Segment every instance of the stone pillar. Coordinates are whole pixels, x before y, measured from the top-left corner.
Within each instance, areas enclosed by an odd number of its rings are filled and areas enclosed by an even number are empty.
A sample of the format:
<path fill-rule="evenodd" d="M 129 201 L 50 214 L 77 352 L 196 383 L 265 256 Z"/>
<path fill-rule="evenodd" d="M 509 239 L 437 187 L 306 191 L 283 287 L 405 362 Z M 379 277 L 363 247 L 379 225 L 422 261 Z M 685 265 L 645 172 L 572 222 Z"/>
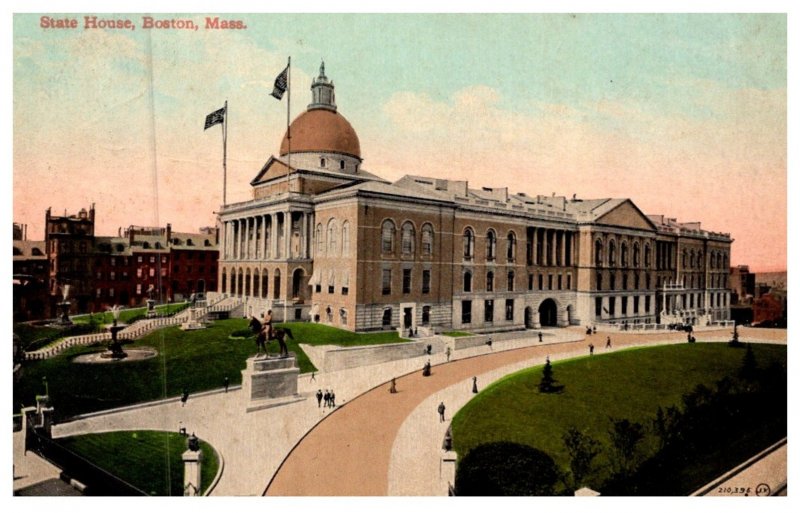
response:
<path fill-rule="evenodd" d="M 533 228 L 532 232 L 531 249 L 531 261 L 534 265 L 538 264 L 536 252 L 537 252 L 538 228 Z"/>
<path fill-rule="evenodd" d="M 306 250 L 307 240 L 308 214 L 304 212 L 301 215 L 300 247 L 298 258 L 307 258 Z"/>
<path fill-rule="evenodd" d="M 243 237 L 244 231 L 243 220 L 239 219 L 238 222 L 239 228 L 238 232 L 237 245 L 237 257 L 240 261 L 244 258 L 243 253 L 244 239 L 244 235 Z"/>
<path fill-rule="evenodd" d="M 43 434 L 49 438 L 52 436 L 52 429 L 54 408 L 48 404 L 50 403 L 49 395 L 36 395 L 36 427 L 41 428 Z"/>
<path fill-rule="evenodd" d="M 561 247 L 561 252 L 560 262 L 562 266 L 567 266 L 566 257 L 566 250 L 567 234 L 564 230 L 560 231 Z"/>
<path fill-rule="evenodd" d="M 291 256 L 290 249 L 291 251 L 291 238 L 292 220 L 291 211 L 287 211 L 284 215 L 284 240 L 283 242 L 284 258 L 288 260 Z"/>
<path fill-rule="evenodd" d="M 543 229 L 541 234 L 542 238 L 542 262 L 540 262 L 540 265 L 547 266 L 547 259 L 549 248 L 547 233 L 547 229 Z"/>
<path fill-rule="evenodd" d="M 193 433 L 188 440 L 188 449 L 181 455 L 184 463 L 184 496 L 195 496 L 200 495 L 201 485 L 201 471 L 203 454 L 199 447 L 199 441 Z"/>
<path fill-rule="evenodd" d="M 536 310 L 532 309 L 531 314 L 531 321 L 533 329 L 537 329 L 541 328 L 540 318 L 540 314 L 538 310 Z"/>
<path fill-rule="evenodd" d="M 277 244 L 278 234 L 277 227 L 278 229 L 277 220 L 277 214 L 271 214 L 271 231 L 270 244 L 271 248 L 270 250 L 272 259 L 277 259 Z"/>
<path fill-rule="evenodd" d="M 268 215 L 262 215 L 262 224 L 264 228 L 263 234 L 262 247 L 262 259 L 266 260 L 269 255 L 267 224 Z"/>

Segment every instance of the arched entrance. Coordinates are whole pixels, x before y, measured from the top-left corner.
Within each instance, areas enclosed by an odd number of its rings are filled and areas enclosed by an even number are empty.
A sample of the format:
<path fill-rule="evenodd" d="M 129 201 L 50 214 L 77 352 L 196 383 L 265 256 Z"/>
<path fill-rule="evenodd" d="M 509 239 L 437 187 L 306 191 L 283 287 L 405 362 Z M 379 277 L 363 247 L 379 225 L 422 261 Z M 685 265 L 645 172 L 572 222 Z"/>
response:
<path fill-rule="evenodd" d="M 293 272 L 292 281 L 292 298 L 297 300 L 298 299 L 303 299 L 302 295 L 303 289 L 302 284 L 304 276 L 304 270 L 298 268 Z"/>
<path fill-rule="evenodd" d="M 557 326 L 557 305 L 553 299 L 548 298 L 542 302 L 539 308 L 540 326 Z"/>
<path fill-rule="evenodd" d="M 524 317 L 525 327 L 529 329 L 534 327 L 533 311 L 532 307 L 526 307 L 524 311 Z"/>

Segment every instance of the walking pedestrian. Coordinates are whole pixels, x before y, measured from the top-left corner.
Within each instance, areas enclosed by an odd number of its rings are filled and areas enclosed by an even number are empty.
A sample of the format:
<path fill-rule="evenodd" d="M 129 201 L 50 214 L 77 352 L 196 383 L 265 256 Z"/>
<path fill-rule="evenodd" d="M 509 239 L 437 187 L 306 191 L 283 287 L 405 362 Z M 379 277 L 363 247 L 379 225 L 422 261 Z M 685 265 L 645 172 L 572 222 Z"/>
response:
<path fill-rule="evenodd" d="M 335 408 L 335 394 L 333 390 L 331 388 L 330 397 L 330 406 L 331 408 Z"/>
<path fill-rule="evenodd" d="M 185 407 L 185 405 L 187 401 L 189 396 L 189 392 L 187 388 L 184 388 L 182 394 L 181 399 L 182 407 Z"/>
<path fill-rule="evenodd" d="M 310 377 L 310 382 L 312 381 L 316 381 L 315 375 L 315 371 L 312 371 L 311 378 Z"/>
<path fill-rule="evenodd" d="M 612 345 L 611 341 L 610 336 L 607 336 L 606 349 L 607 347 L 607 349 L 612 347 Z"/>
<path fill-rule="evenodd" d="M 447 362 L 451 361 L 450 360 L 451 354 L 451 348 L 448 346 L 446 349 L 446 354 Z"/>
<path fill-rule="evenodd" d="M 543 341 L 543 335 L 541 331 L 538 334 L 538 339 L 540 343 Z"/>
<path fill-rule="evenodd" d="M 325 407 L 328 407 L 330 402 L 330 392 L 326 389 L 323 398 L 324 396 L 324 401 Z"/>
<path fill-rule="evenodd" d="M 396 380 L 394 377 L 391 379 L 391 383 L 389 391 L 391 394 L 397 393 L 396 386 Z"/>
<path fill-rule="evenodd" d="M 490 350 L 492 350 L 492 340 L 493 339 L 489 338 L 486 343 Z"/>
<path fill-rule="evenodd" d="M 322 403 L 323 395 L 321 389 L 318 389 L 316 396 L 318 403 L 318 408 L 320 408 Z"/>
<path fill-rule="evenodd" d="M 224 385 L 225 393 L 229 392 L 228 391 L 229 385 L 229 378 L 226 376 L 225 376 L 223 381 Z"/>
<path fill-rule="evenodd" d="M 589 352 L 590 356 L 593 355 L 594 349 L 594 348 L 593 344 L 589 344 L 588 349 L 589 347 Z"/>
<path fill-rule="evenodd" d="M 477 377 L 474 376 L 472 379 L 473 381 L 472 391 L 475 395 L 476 394 L 478 393 L 477 382 Z"/>
<path fill-rule="evenodd" d="M 592 329 L 592 333 L 595 334 L 597 333 L 596 325 L 595 327 L 593 324 Z"/>
<path fill-rule="evenodd" d="M 439 414 L 440 422 L 444 422 L 445 420 L 445 406 L 443 402 L 441 402 L 438 407 L 437 410 Z"/>

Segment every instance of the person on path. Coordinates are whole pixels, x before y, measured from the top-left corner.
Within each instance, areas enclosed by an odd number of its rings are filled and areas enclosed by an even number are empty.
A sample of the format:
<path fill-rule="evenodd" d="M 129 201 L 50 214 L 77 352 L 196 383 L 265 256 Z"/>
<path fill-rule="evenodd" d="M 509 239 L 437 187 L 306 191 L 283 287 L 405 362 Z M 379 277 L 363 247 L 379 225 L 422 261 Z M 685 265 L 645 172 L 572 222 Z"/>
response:
<path fill-rule="evenodd" d="M 396 380 L 394 377 L 391 379 L 391 383 L 389 391 L 391 394 L 397 393 L 396 386 Z"/>
<path fill-rule="evenodd" d="M 324 407 L 328 407 L 330 403 L 330 392 L 326 389 L 323 398 L 324 396 Z"/>
<path fill-rule="evenodd" d="M 440 422 L 444 422 L 445 420 L 445 406 L 443 402 L 441 402 L 438 407 L 437 410 L 439 414 Z"/>
<path fill-rule="evenodd" d="M 477 377 L 474 376 L 472 379 L 473 380 L 472 393 L 476 394 L 478 393 L 477 382 Z"/>
<path fill-rule="evenodd" d="M 229 392 L 228 391 L 229 385 L 229 378 L 226 376 L 225 376 L 223 381 L 224 385 L 225 393 Z"/>
<path fill-rule="evenodd" d="M 612 345 L 611 341 L 610 336 L 607 336 L 606 349 L 607 347 L 607 349 L 612 347 Z"/>
<path fill-rule="evenodd" d="M 492 340 L 493 339 L 489 338 L 486 343 L 490 350 L 492 350 Z"/>
<path fill-rule="evenodd" d="M 448 346 L 446 350 L 446 354 L 447 362 L 451 361 L 450 360 L 451 354 L 451 348 Z"/>
<path fill-rule="evenodd" d="M 594 334 L 598 333 L 597 332 L 596 326 L 592 326 L 592 333 Z"/>
<path fill-rule="evenodd" d="M 331 390 L 330 393 L 330 406 L 331 408 L 335 408 L 335 394 L 333 390 Z"/>
<path fill-rule="evenodd" d="M 182 407 L 185 407 L 187 401 L 189 396 L 189 392 L 187 388 L 184 388 L 182 394 L 181 399 Z"/>
<path fill-rule="evenodd" d="M 311 378 L 310 377 L 310 382 L 312 381 L 316 381 L 315 375 L 315 371 L 312 371 Z"/>
<path fill-rule="evenodd" d="M 538 339 L 540 343 L 543 341 L 543 335 L 541 331 L 538 334 Z"/>
<path fill-rule="evenodd" d="M 323 394 L 321 390 L 322 389 L 318 389 L 316 396 L 318 403 L 318 407 L 319 409 L 322 405 Z"/>
<path fill-rule="evenodd" d="M 589 354 L 593 356 L 594 348 L 593 344 L 589 344 L 588 349 L 589 347 Z"/>

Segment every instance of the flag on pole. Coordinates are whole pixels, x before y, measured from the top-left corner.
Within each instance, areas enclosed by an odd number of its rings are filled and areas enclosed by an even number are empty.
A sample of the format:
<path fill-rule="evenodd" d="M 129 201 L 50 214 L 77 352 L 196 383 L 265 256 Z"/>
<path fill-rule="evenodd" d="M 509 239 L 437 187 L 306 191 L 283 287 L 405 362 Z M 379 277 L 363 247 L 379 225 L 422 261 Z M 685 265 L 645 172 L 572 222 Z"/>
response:
<path fill-rule="evenodd" d="M 275 79 L 273 92 L 270 94 L 274 97 L 280 101 L 287 88 L 287 81 L 288 71 L 289 67 L 287 66 Z"/>
<path fill-rule="evenodd" d="M 224 107 L 220 109 L 211 113 L 206 117 L 204 130 L 205 130 L 214 125 L 223 123 L 225 116 L 226 108 Z"/>

